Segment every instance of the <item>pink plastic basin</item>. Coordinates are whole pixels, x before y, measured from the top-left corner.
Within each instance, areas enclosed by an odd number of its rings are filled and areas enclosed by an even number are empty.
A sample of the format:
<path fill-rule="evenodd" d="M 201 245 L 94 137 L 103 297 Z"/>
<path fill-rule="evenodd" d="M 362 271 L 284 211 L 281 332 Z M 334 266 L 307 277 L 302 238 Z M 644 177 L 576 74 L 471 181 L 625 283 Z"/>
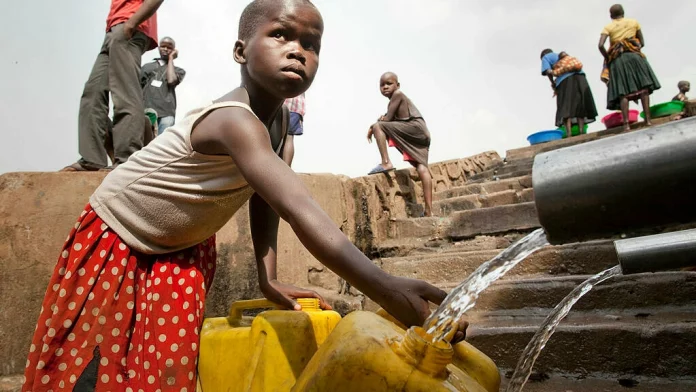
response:
<path fill-rule="evenodd" d="M 604 117 L 601 121 L 605 124 L 606 128 L 611 128 L 621 126 L 623 123 L 623 117 L 620 111 L 618 111 L 608 115 Z M 639 110 L 630 109 L 629 112 L 629 123 L 634 123 L 638 121 Z"/>

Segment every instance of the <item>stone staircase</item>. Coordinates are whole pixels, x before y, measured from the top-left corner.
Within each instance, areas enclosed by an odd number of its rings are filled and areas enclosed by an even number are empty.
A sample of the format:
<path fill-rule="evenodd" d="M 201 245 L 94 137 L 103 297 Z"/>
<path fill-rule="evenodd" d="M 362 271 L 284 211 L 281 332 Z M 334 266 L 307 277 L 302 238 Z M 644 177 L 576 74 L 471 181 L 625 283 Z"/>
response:
<path fill-rule="evenodd" d="M 332 213 L 340 227 L 377 265 L 392 274 L 425 280 L 449 291 L 483 263 L 538 227 L 531 171 L 535 154 L 618 134 L 614 129 L 508 151 L 504 160 L 494 152 L 431 165 L 435 186 L 433 218 L 413 218 L 422 212 L 422 194 L 415 170 L 405 170 L 349 180 L 304 178 L 309 187 L 326 192 L 319 200 L 325 208 L 335 207 L 342 196 L 348 202 L 344 211 Z M 696 272 L 671 272 L 616 277 L 602 284 L 580 300 L 555 333 L 536 362 L 535 372 L 524 390 L 530 392 L 607 392 L 631 390 L 650 392 L 696 391 Z M 618 264 L 610 238 L 606 240 L 551 246 L 539 250 L 486 290 L 466 317 L 471 322 L 467 340 L 489 355 L 501 369 L 505 386 L 522 351 L 551 309 L 585 278 Z M 238 216 L 219 236 L 219 273 L 206 307 L 224 315 L 232 299 L 258 297 L 250 239 L 239 235 L 248 224 L 245 213 Z M 318 290 L 343 314 L 359 309 L 376 310 L 378 306 L 304 253 L 305 249 L 291 244 L 295 236 L 281 227 L 281 243 L 286 245 L 284 258 L 307 258 L 308 264 L 283 263 L 283 275 L 303 278 L 292 282 Z M 97 175 L 80 176 L 78 183 L 65 182 L 59 173 L 48 177 L 28 176 L 21 181 L 8 177 L 6 188 L 27 187 L 26 200 L 34 200 L 38 212 L 40 201 L 51 208 L 53 202 L 63 210 L 68 205 L 79 213 L 76 191 L 85 199 L 102 178 Z M 18 391 L 22 376 L 7 362 L 0 380 L 0 391 Z M 75 214 L 51 218 L 65 221 L 60 225 L 71 226 Z M 40 300 L 46 287 L 42 281 L 32 296 Z M 50 240 L 47 244 L 37 255 L 54 254 Z M 37 270 L 33 275 L 46 276 L 53 265 L 47 262 L 45 270 Z M 21 260 L 38 258 L 19 248 Z M 13 282 L 27 275 L 24 271 L 5 280 Z M 44 201 L 43 190 L 33 183 L 52 189 Z M 39 224 L 32 234 L 40 237 L 43 230 Z M 56 201 L 69 194 L 70 203 Z M 17 329 L 5 332 L 23 336 Z M 23 325 L 33 325 L 34 316 Z M 16 290 L 5 290 L 8 297 Z M 25 358 L 23 353 L 11 357 Z"/>
<path fill-rule="evenodd" d="M 696 272 L 669 272 L 616 277 L 599 286 L 580 300 L 559 327 L 536 362 L 534 374 L 525 391 L 622 391 L 629 387 L 639 391 L 696 391 Z M 582 137 L 508 152 L 507 159 L 468 178 L 466 184 L 437 192 L 434 196 L 435 218 L 394 218 L 390 220 L 386 239 L 375 244 L 373 250 L 374 262 L 391 274 L 425 280 L 449 291 L 483 263 L 496 255 L 518 239 L 540 226 L 536 214 L 531 173 L 535 153 L 586 141 Z M 583 280 L 618 263 L 611 239 L 547 247 L 532 255 L 485 291 L 467 316 L 471 324 L 467 339 L 495 361 L 508 380 L 522 351 L 551 309 Z M 377 305 L 363 298 L 364 309 L 375 310 Z M 591 140 L 613 134 L 592 135 Z"/>

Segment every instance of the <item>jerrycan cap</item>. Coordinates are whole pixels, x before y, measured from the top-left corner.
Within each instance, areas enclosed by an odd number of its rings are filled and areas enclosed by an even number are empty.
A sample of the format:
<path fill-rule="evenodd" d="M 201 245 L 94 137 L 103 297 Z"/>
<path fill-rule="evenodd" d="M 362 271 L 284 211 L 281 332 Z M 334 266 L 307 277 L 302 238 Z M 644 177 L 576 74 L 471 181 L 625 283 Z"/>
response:
<path fill-rule="evenodd" d="M 320 311 L 321 309 L 319 304 L 319 300 L 316 298 L 299 298 L 295 300 L 301 307 L 302 312 L 303 311 Z"/>

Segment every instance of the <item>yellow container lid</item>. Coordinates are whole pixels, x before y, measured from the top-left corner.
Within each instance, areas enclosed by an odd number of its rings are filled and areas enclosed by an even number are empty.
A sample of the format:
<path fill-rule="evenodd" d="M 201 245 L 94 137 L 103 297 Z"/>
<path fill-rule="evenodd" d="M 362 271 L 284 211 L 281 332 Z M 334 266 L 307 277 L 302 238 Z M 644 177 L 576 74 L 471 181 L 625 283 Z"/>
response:
<path fill-rule="evenodd" d="M 319 311 L 321 310 L 319 302 L 320 301 L 316 298 L 298 298 L 296 301 L 301 307 L 303 311 Z"/>

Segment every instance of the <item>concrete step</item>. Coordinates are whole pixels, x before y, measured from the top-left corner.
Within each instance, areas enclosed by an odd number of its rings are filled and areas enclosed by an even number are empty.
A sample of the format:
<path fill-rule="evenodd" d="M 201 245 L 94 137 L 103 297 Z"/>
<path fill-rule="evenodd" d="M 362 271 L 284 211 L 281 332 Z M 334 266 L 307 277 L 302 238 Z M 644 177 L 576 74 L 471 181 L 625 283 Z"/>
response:
<path fill-rule="evenodd" d="M 396 219 L 390 222 L 386 239 L 400 239 L 404 240 L 409 238 L 427 240 L 443 239 L 458 240 L 488 234 L 497 234 L 532 229 L 540 227 L 538 220 L 534 203 L 533 202 L 522 203 L 456 212 L 447 217 L 431 217 Z"/>
<path fill-rule="evenodd" d="M 639 377 L 619 374 L 612 376 L 605 374 L 590 375 L 533 373 L 534 378 L 530 379 L 524 387 L 524 392 L 625 392 L 629 391 L 634 392 L 679 392 L 696 391 L 696 380 L 690 379 L 681 379 L 681 380 Z M 500 391 L 505 390 L 514 369 L 510 369 L 502 381 Z"/>
<path fill-rule="evenodd" d="M 483 235 L 454 242 L 451 242 L 445 239 L 437 239 L 433 240 L 418 238 L 411 238 L 389 239 L 382 241 L 375 246 L 375 250 L 371 258 L 401 257 L 408 256 L 456 253 L 471 251 L 500 250 L 507 248 L 513 243 L 526 235 L 528 231 L 519 231 L 495 236 Z"/>
<path fill-rule="evenodd" d="M 692 306 L 696 311 L 696 273 L 676 271 L 653 274 L 641 274 L 615 277 L 597 286 L 583 297 L 575 306 L 575 310 L 610 309 L 637 309 L 646 307 L 669 306 Z M 506 275 L 506 279 L 495 282 L 480 296 L 474 309 L 478 312 L 508 310 L 526 311 L 536 308 L 553 308 L 576 287 L 592 275 L 552 276 L 518 279 L 514 275 L 510 276 Z M 448 291 L 457 286 L 459 282 L 448 284 L 437 284 Z"/>
<path fill-rule="evenodd" d="M 608 373 L 649 377 L 696 377 L 696 310 L 658 313 L 651 317 L 610 319 L 600 314 L 573 313 L 561 323 L 534 365 L 537 372 L 546 373 L 558 372 L 584 375 L 590 373 Z M 471 325 L 467 334 L 467 340 L 493 359 L 501 369 L 514 369 L 520 355 L 538 328 L 543 318 L 517 318 L 514 324 L 507 325 L 493 319 L 490 323 L 481 322 Z"/>
<path fill-rule="evenodd" d="M 497 178 L 508 178 L 526 175 L 532 174 L 533 160 L 521 160 L 520 162 L 514 163 L 507 163 L 505 165 L 483 171 L 472 176 L 467 179 L 469 181 L 473 181 Z M 520 173 L 527 173 L 525 174 L 518 174 Z"/>
<path fill-rule="evenodd" d="M 523 169 L 512 172 L 501 174 L 496 173 L 490 174 L 492 173 L 481 174 L 474 178 L 473 177 L 468 180 L 471 184 L 475 184 L 487 182 L 492 181 L 497 181 L 519 177 L 530 176 L 532 173 L 532 169 L 531 168 L 527 169 Z"/>
<path fill-rule="evenodd" d="M 435 201 L 456 197 L 469 195 L 488 194 L 500 192 L 508 190 L 521 191 L 532 187 L 532 177 L 528 175 L 526 176 L 518 177 L 497 181 L 490 181 L 473 184 L 468 184 L 464 186 L 453 188 L 448 190 L 435 193 L 433 197 Z"/>
<path fill-rule="evenodd" d="M 645 274 L 626 276 L 618 276 L 596 287 L 576 304 L 574 309 L 581 310 L 604 309 L 639 309 L 649 306 L 690 306 L 696 308 L 696 275 L 692 272 L 667 272 L 658 274 Z M 570 277 L 550 277 L 516 280 L 499 280 L 482 293 L 475 307 L 476 312 L 505 311 L 522 313 L 533 312 L 537 309 L 552 308 L 589 276 L 574 276 Z M 437 285 L 448 291 L 457 286 L 458 283 L 439 284 Z"/>
<path fill-rule="evenodd" d="M 510 205 L 499 206 L 459 212 L 452 214 L 448 229 L 445 234 L 447 238 L 455 239 L 468 238 L 483 234 L 489 234 L 504 233 L 509 231 L 522 230 L 526 230 L 540 227 L 537 215 L 536 208 L 534 203 L 529 202 Z"/>
<path fill-rule="evenodd" d="M 458 246 L 451 246 L 434 252 L 398 257 L 387 257 L 375 260 L 386 271 L 394 275 L 425 280 L 431 282 L 461 282 L 483 263 L 498 255 L 503 249 L 492 248 L 479 250 L 462 249 Z M 608 241 L 594 241 L 590 242 L 555 246 L 548 246 L 534 253 L 511 270 L 506 276 L 518 278 L 522 276 L 563 275 L 586 275 L 593 274 L 616 265 L 618 261 L 612 243 Z M 497 245 L 493 240 L 488 243 L 481 241 L 484 245 Z M 508 241 L 515 241 L 514 237 Z"/>
<path fill-rule="evenodd" d="M 484 208 L 521 203 L 534 202 L 534 193 L 533 189 L 530 188 L 519 191 L 509 190 L 492 193 L 482 194 L 468 195 L 450 198 L 434 202 L 433 207 L 436 215 L 441 216 L 448 216 L 455 212 L 475 209 Z"/>
<path fill-rule="evenodd" d="M 433 207 L 435 214 L 439 216 L 447 216 L 452 214 L 453 212 L 492 207 L 503 205 L 507 205 L 519 203 L 521 198 L 517 191 L 513 190 L 508 190 L 489 194 L 469 195 L 452 198 L 434 202 Z"/>

